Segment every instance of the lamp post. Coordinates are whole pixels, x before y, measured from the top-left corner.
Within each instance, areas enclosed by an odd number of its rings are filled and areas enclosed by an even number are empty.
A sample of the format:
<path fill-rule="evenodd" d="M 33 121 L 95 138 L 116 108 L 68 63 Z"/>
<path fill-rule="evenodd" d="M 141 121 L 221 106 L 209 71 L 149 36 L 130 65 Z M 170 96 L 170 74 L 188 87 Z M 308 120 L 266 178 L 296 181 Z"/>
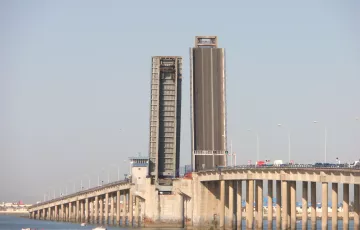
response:
<path fill-rule="evenodd" d="M 288 159 L 289 157 L 288 161 L 290 165 L 291 159 L 291 135 L 289 129 L 288 130 Z M 285 127 L 281 124 L 278 124 L 278 127 Z"/>
<path fill-rule="evenodd" d="M 255 132 L 256 136 L 256 158 L 258 162 L 259 160 L 259 136 L 258 132 Z M 252 132 L 252 130 L 250 129 L 247 130 L 250 132 Z"/>
<path fill-rule="evenodd" d="M 100 186 L 100 173 L 102 174 L 104 171 L 104 169 L 100 170 L 102 171 L 98 174 L 98 186 Z M 102 180 L 102 182 L 103 182 L 103 181 Z"/>
<path fill-rule="evenodd" d="M 118 165 L 118 181 L 120 181 L 120 167 Z"/>
<path fill-rule="evenodd" d="M 88 174 L 84 174 L 87 176 L 88 180 L 88 189 L 90 189 L 91 183 L 91 179 L 89 175 Z"/>
<path fill-rule="evenodd" d="M 324 163 L 327 163 L 327 128 L 325 125 L 324 130 L 324 137 L 325 135 L 324 142 Z M 320 122 L 318 122 L 318 121 L 314 121 L 315 124 Z"/>

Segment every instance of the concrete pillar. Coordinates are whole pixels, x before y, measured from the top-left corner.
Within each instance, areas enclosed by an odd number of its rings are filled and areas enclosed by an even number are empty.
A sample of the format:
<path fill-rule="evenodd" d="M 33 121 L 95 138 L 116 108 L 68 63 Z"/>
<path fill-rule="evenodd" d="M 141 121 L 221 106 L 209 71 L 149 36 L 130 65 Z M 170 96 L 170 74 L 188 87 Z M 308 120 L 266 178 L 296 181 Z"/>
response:
<path fill-rule="evenodd" d="M 47 219 L 50 220 L 52 219 L 51 207 L 49 207 L 48 210 L 48 214 Z"/>
<path fill-rule="evenodd" d="M 290 190 L 291 185 L 291 181 L 288 181 L 287 186 L 287 228 L 290 229 L 291 227 L 291 188 Z"/>
<path fill-rule="evenodd" d="M 70 213 L 69 208 L 69 204 L 70 206 L 69 202 L 67 205 L 66 203 L 65 210 L 65 221 L 68 222 L 69 222 L 70 219 L 69 216 L 70 218 L 69 211 Z"/>
<path fill-rule="evenodd" d="M 68 221 L 71 222 L 73 222 L 74 218 L 73 213 L 72 204 L 70 201 L 69 206 L 69 217 Z"/>
<path fill-rule="evenodd" d="M 268 229 L 272 229 L 273 225 L 273 182 L 272 180 L 268 180 L 268 212 L 267 216 L 268 224 Z"/>
<path fill-rule="evenodd" d="M 291 207 L 291 229 L 294 230 L 296 229 L 296 181 L 291 181 L 290 184 L 290 189 Z"/>
<path fill-rule="evenodd" d="M 54 220 L 57 221 L 58 221 L 58 206 L 56 205 L 55 204 L 54 211 L 55 209 L 54 214 Z"/>
<path fill-rule="evenodd" d="M 242 219 L 242 181 L 240 180 L 241 181 L 237 181 L 237 200 L 236 215 L 237 229 L 241 229 Z"/>
<path fill-rule="evenodd" d="M 360 229 L 359 217 L 360 215 L 360 185 L 358 184 L 354 184 L 354 229 Z"/>
<path fill-rule="evenodd" d="M 106 193 L 105 196 L 105 205 L 104 203 L 105 207 L 105 216 L 104 220 L 105 218 L 105 222 L 106 226 L 108 224 L 109 210 L 109 193 Z"/>
<path fill-rule="evenodd" d="M 308 220 L 308 211 L 307 213 L 308 207 L 308 183 L 307 181 L 303 181 L 302 184 L 302 230 L 307 230 Z"/>
<path fill-rule="evenodd" d="M 115 198 L 114 194 L 112 194 L 110 200 L 110 213 L 109 222 L 112 226 L 114 223 L 114 198 Z"/>
<path fill-rule="evenodd" d="M 121 196 L 120 191 L 117 191 L 116 200 L 116 225 L 120 225 L 120 194 Z"/>
<path fill-rule="evenodd" d="M 122 200 L 122 211 L 120 211 L 120 215 L 122 220 L 122 226 L 125 226 L 125 217 L 127 214 L 128 209 L 126 207 L 127 202 L 126 199 L 126 191 L 123 191 L 123 193 L 121 197 L 123 198 L 121 198 Z"/>
<path fill-rule="evenodd" d="M 343 229 L 349 229 L 349 184 L 343 184 Z"/>
<path fill-rule="evenodd" d="M 184 196 L 181 194 L 179 194 L 179 209 L 181 221 L 181 226 L 179 227 L 184 228 L 185 228 L 185 224 L 184 211 Z M 143 223 L 141 223 L 142 218 L 140 218 L 139 217 L 140 224 L 139 222 L 139 227 L 143 226 Z M 141 217 L 141 213 L 140 216 Z"/>
<path fill-rule="evenodd" d="M 139 197 L 137 196 L 133 197 L 135 198 L 135 218 L 134 225 L 137 227 L 139 227 Z"/>
<path fill-rule="evenodd" d="M 104 199 L 103 197 L 99 197 L 99 203 L 100 201 L 99 206 L 99 223 L 102 224 L 104 223 Z"/>
<path fill-rule="evenodd" d="M 85 200 L 85 216 L 84 214 L 85 220 L 81 220 L 84 221 L 85 223 L 89 223 L 89 211 L 90 213 L 89 206 L 89 200 L 87 197 Z"/>
<path fill-rule="evenodd" d="M 247 180 L 246 183 L 247 187 L 246 200 L 247 204 L 246 202 L 246 228 L 248 229 L 252 229 L 253 227 L 253 223 L 254 213 L 253 209 L 254 203 L 254 180 Z"/>
<path fill-rule="evenodd" d="M 60 221 L 64 221 L 64 204 L 61 204 L 60 209 Z"/>
<path fill-rule="evenodd" d="M 208 208 L 209 198 L 209 189 L 208 182 L 202 182 L 201 187 L 201 193 L 200 202 L 199 200 L 201 207 L 202 221 L 202 225 L 207 225 L 209 222 L 209 212 Z"/>
<path fill-rule="evenodd" d="M 219 222 L 220 229 L 224 229 L 225 225 L 225 182 L 226 181 L 222 180 L 220 182 L 220 195 L 219 216 L 220 219 Z"/>
<path fill-rule="evenodd" d="M 233 223 L 234 217 L 233 219 L 234 213 L 234 182 L 232 181 L 230 181 L 228 182 L 229 186 L 228 188 L 229 192 L 228 196 L 229 198 L 229 206 L 228 223 L 228 227 L 232 229 L 233 227 Z"/>
<path fill-rule="evenodd" d="M 93 216 L 95 225 L 96 224 L 100 223 L 99 222 L 98 220 L 99 220 L 98 216 L 99 212 L 98 208 L 99 204 L 99 197 L 97 196 L 95 197 L 94 206 L 94 214 Z"/>
<path fill-rule="evenodd" d="M 95 199 L 91 199 L 89 202 L 89 213 L 91 220 L 90 224 L 91 223 L 95 223 L 94 215 L 95 209 Z"/>
<path fill-rule="evenodd" d="M 332 213 L 331 217 L 332 221 L 332 229 L 338 229 L 338 196 L 338 184 L 336 183 L 332 183 Z"/>
<path fill-rule="evenodd" d="M 261 180 L 257 180 L 256 182 L 257 198 L 256 196 L 257 202 L 256 201 L 257 206 L 257 228 L 259 229 L 263 229 L 263 181 Z"/>
<path fill-rule="evenodd" d="M 283 180 L 282 183 L 282 229 L 288 229 L 288 210 L 288 198 L 287 200 L 288 194 L 288 188 L 287 181 Z"/>
<path fill-rule="evenodd" d="M 312 230 L 316 230 L 316 199 L 316 182 L 311 182 L 311 228 Z"/>
<path fill-rule="evenodd" d="M 76 201 L 75 210 L 75 221 L 77 222 L 81 222 L 80 218 L 79 207 L 79 200 Z"/>
<path fill-rule="evenodd" d="M 327 230 L 328 228 L 328 194 L 328 183 L 326 182 L 322 182 L 322 228 L 323 230 Z"/>
<path fill-rule="evenodd" d="M 281 198 L 282 200 L 281 191 L 281 182 L 282 181 L 278 180 L 276 182 L 276 229 L 280 229 L 281 227 Z"/>
<path fill-rule="evenodd" d="M 84 208 L 84 202 L 86 201 L 82 200 L 81 200 L 79 204 L 80 204 L 80 208 L 79 219 L 78 221 L 82 222 L 80 223 L 86 222 L 85 217 L 84 219 L 85 215 Z"/>
<path fill-rule="evenodd" d="M 133 195 L 130 189 L 129 194 L 129 218 L 128 216 L 129 221 L 129 225 L 132 226 L 133 226 Z"/>

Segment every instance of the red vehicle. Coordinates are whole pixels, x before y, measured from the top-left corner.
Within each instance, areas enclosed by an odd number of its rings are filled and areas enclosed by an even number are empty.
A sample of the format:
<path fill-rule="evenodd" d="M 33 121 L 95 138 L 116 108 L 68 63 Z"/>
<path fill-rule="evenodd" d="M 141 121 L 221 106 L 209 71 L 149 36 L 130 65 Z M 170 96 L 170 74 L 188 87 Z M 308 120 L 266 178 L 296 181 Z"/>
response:
<path fill-rule="evenodd" d="M 266 160 L 264 161 L 258 161 L 256 162 L 256 166 L 265 166 L 270 164 L 270 160 Z"/>

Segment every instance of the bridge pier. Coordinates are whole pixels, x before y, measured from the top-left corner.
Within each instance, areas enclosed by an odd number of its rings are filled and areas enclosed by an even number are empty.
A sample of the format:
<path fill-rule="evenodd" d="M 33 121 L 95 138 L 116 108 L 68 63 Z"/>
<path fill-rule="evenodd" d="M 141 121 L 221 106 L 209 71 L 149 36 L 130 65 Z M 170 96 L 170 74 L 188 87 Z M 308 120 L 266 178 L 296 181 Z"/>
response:
<path fill-rule="evenodd" d="M 51 207 L 49 207 L 47 213 L 48 213 L 47 220 L 50 220 L 48 221 L 52 220 L 51 209 Z"/>
<path fill-rule="evenodd" d="M 246 227 L 247 229 L 251 229 L 253 228 L 254 210 L 253 212 L 254 206 L 254 180 L 247 180 L 246 183 L 247 190 L 246 197 Z"/>
<path fill-rule="evenodd" d="M 282 229 L 288 229 L 288 198 L 287 200 L 288 194 L 288 188 L 287 181 L 283 180 L 282 183 Z"/>
<path fill-rule="evenodd" d="M 332 229 L 338 229 L 338 183 L 332 183 L 332 218 Z"/>
<path fill-rule="evenodd" d="M 257 208 L 256 207 L 257 212 L 256 223 L 256 227 L 259 229 L 263 229 L 263 181 L 261 180 L 256 180 L 256 194 L 257 194 L 256 198 L 256 202 Z"/>
<path fill-rule="evenodd" d="M 282 195 L 282 189 L 281 187 L 282 185 L 280 180 L 276 180 L 276 229 L 281 229 L 281 206 L 282 198 L 281 193 Z"/>
<path fill-rule="evenodd" d="M 290 199 L 291 199 L 290 203 L 291 211 L 290 209 L 291 221 L 291 230 L 296 230 L 297 226 L 296 225 L 296 181 L 290 181 Z"/>
<path fill-rule="evenodd" d="M 307 230 L 308 220 L 308 211 L 307 213 L 308 207 L 308 183 L 309 182 L 306 181 L 302 182 L 302 230 Z"/>
<path fill-rule="evenodd" d="M 233 224 L 234 218 L 233 219 L 234 213 L 234 181 L 229 181 L 228 184 L 228 213 L 227 228 L 231 229 L 233 228 Z"/>
<path fill-rule="evenodd" d="M 312 230 L 316 230 L 317 223 L 316 206 L 316 182 L 311 182 L 311 228 Z"/>
<path fill-rule="evenodd" d="M 220 182 L 220 197 L 219 214 L 219 225 L 220 229 L 224 229 L 225 227 L 225 182 L 226 181 L 222 180 Z"/>
<path fill-rule="evenodd" d="M 119 226 L 120 224 L 120 199 L 121 193 L 119 189 L 116 193 L 116 221 L 115 225 Z"/>
<path fill-rule="evenodd" d="M 129 191 L 129 212 L 128 214 L 129 226 L 131 226 L 132 228 L 133 224 L 133 195 L 130 189 Z"/>
<path fill-rule="evenodd" d="M 322 182 L 322 230 L 327 230 L 328 228 L 328 183 L 326 182 Z"/>
<path fill-rule="evenodd" d="M 237 186 L 236 193 L 237 191 L 237 196 L 236 201 L 237 199 L 237 205 L 236 210 L 237 210 L 236 214 L 236 219 L 237 229 L 241 229 L 242 225 L 242 180 L 238 180 L 240 181 L 237 181 Z"/>
<path fill-rule="evenodd" d="M 360 215 L 360 186 L 359 184 L 355 184 L 354 187 L 354 229 L 360 229 L 360 225 L 359 221 Z"/>
<path fill-rule="evenodd" d="M 108 224 L 109 212 L 109 193 L 106 193 L 105 196 L 105 204 L 104 202 L 105 210 L 105 216 L 104 221 L 106 226 Z"/>
<path fill-rule="evenodd" d="M 93 216 L 94 220 L 94 224 L 98 224 L 99 222 L 99 216 L 98 218 L 99 214 L 99 208 L 98 210 L 99 202 L 99 197 L 97 196 L 95 197 L 94 206 L 95 206 L 94 209 L 94 214 Z"/>
<path fill-rule="evenodd" d="M 345 184 L 344 182 L 343 187 L 343 229 L 349 229 L 349 184 Z"/>
<path fill-rule="evenodd" d="M 81 222 L 89 223 L 89 211 L 90 213 L 89 204 L 89 200 L 87 197 L 85 200 L 85 206 L 84 210 L 85 208 L 84 213 L 85 211 L 84 215 L 81 215 Z"/>
<path fill-rule="evenodd" d="M 267 215 L 268 225 L 268 229 L 273 229 L 273 180 L 268 180 L 268 211 Z"/>

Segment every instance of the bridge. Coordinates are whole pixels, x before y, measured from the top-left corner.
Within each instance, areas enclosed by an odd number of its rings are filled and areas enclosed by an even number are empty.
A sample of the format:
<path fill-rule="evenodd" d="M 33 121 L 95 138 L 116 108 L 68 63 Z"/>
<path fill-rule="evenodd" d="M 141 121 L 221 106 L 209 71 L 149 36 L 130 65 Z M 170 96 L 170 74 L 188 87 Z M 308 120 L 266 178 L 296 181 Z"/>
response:
<path fill-rule="evenodd" d="M 171 187 L 167 186 L 160 187 L 152 184 L 146 173 L 138 174 L 127 181 L 120 181 L 93 188 L 34 205 L 29 208 L 30 218 L 57 221 L 81 222 L 122 226 L 161 227 L 178 227 L 195 228 L 211 227 L 223 229 L 241 229 L 241 223 L 245 220 L 247 229 L 262 229 L 265 217 L 271 227 L 274 220 L 276 229 L 296 229 L 301 226 L 303 230 L 307 228 L 307 224 L 311 223 L 311 229 L 316 229 L 316 221 L 319 216 L 316 209 L 317 193 L 317 183 L 321 184 L 321 229 L 328 229 L 328 218 L 332 220 L 332 229 L 338 229 L 338 219 L 343 218 L 343 229 L 349 229 L 349 214 L 350 188 L 354 189 L 354 210 L 353 214 L 354 224 L 354 229 L 359 229 L 360 179 L 360 169 L 347 168 L 275 167 L 256 168 L 243 166 L 199 171 L 183 178 L 175 178 Z M 302 194 L 302 210 L 311 210 L 309 215 L 307 211 L 303 211 L 300 216 L 296 209 L 296 193 Z M 338 191 L 341 185 L 343 189 L 343 200 L 339 201 Z M 332 207 L 328 207 L 328 192 L 331 188 L 331 195 Z M 338 202 L 343 202 L 343 212 L 338 212 Z M 268 198 L 268 207 L 263 206 L 263 196 Z M 264 184 L 267 184 L 267 194 L 264 194 Z M 244 208 L 241 201 L 245 198 L 246 204 Z M 299 189 L 296 182 L 300 182 L 303 185 Z M 276 203 L 272 202 L 276 197 Z M 297 221 L 301 217 L 301 222 Z"/>

